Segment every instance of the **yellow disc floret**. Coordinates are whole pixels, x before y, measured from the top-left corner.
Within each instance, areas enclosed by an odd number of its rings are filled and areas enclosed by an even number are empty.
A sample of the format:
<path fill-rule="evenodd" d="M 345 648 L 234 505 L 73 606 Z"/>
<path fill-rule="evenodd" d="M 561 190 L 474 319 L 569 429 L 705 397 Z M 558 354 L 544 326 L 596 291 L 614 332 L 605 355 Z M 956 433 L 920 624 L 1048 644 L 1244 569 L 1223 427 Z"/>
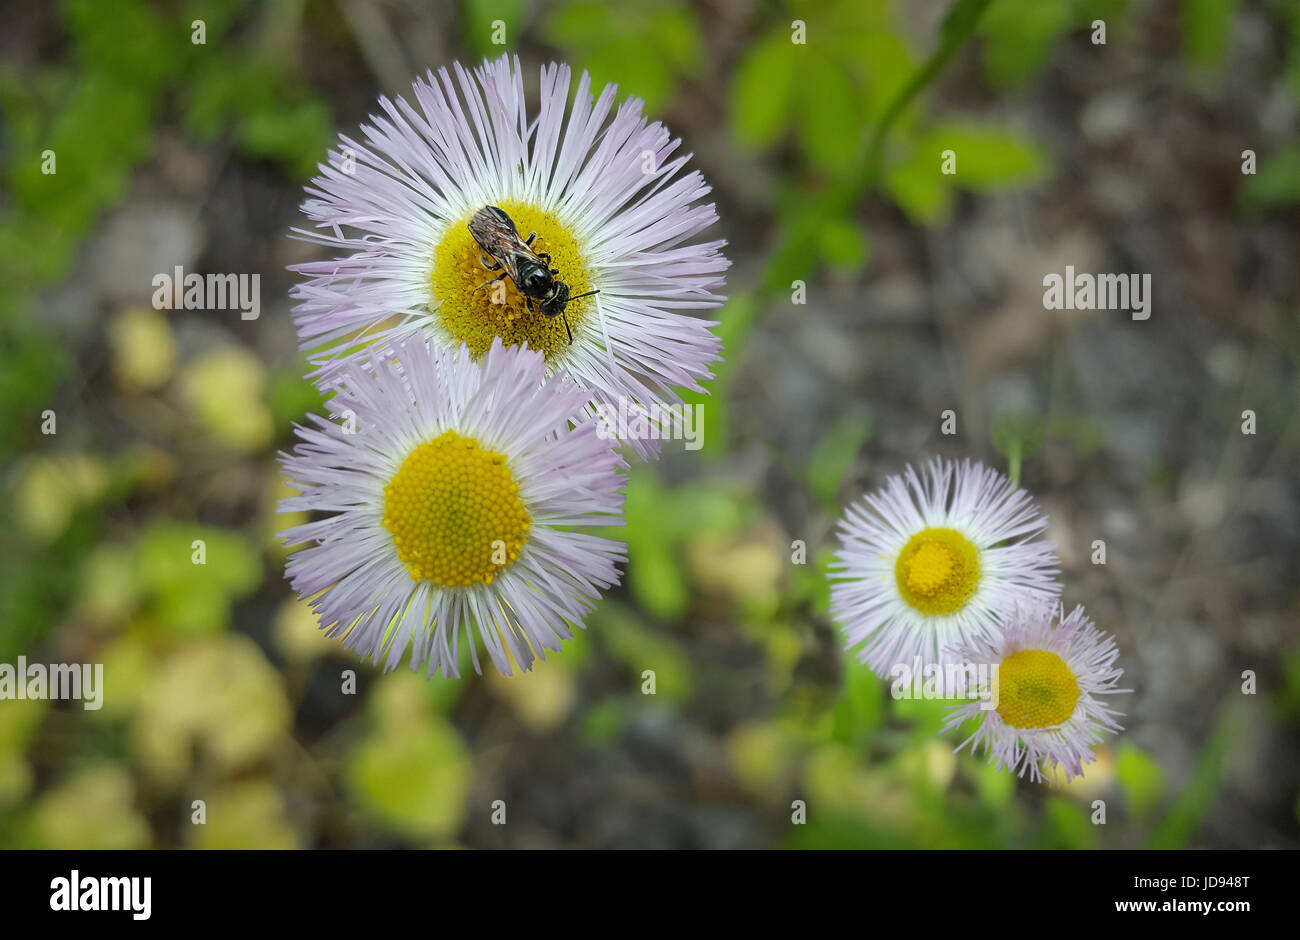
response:
<path fill-rule="evenodd" d="M 466 227 L 472 212 L 449 226 L 435 250 L 431 282 L 434 298 L 432 308 L 446 330 L 458 341 L 465 343 L 473 356 L 479 357 L 489 349 L 495 337 L 500 336 L 507 347 L 527 342 L 530 349 L 541 351 L 549 362 L 570 344 L 562 316 L 546 317 L 535 299 L 530 312 L 515 282 L 508 275 L 498 284 L 484 284 L 506 273 L 504 269 L 490 271 L 484 263 L 485 254 Z M 513 219 L 522 241 L 535 231 L 537 235 L 529 247 L 537 253 L 550 255 L 555 278 L 569 285 L 571 297 L 591 290 L 590 273 L 579 250 L 576 238 L 552 213 L 515 201 L 505 200 L 494 203 Z M 570 302 L 564 312 L 576 338 L 589 311 L 594 310 L 594 296 Z"/>
<path fill-rule="evenodd" d="M 1080 694 L 1076 678 L 1059 654 L 1046 650 L 1024 650 L 1007 657 L 1000 665 L 998 671 L 998 712 L 1005 722 L 1017 728 L 1028 729 L 1052 727 L 1064 723 L 1072 714 Z"/>
<path fill-rule="evenodd" d="M 497 572 L 518 558 L 532 521 L 519 496 L 519 490 L 503 455 L 483 447 L 476 441 L 450 430 L 416 448 L 408 455 L 385 490 L 383 523 L 392 535 L 399 556 L 412 579 L 449 587 L 491 583 Z"/>
<path fill-rule="evenodd" d="M 979 583 L 980 569 L 978 549 L 963 534 L 954 529 L 931 527 L 919 532 L 910 539 L 899 554 L 895 567 L 895 577 L 901 595 L 913 608 L 927 615 L 946 615 L 961 609 L 974 593 Z"/>

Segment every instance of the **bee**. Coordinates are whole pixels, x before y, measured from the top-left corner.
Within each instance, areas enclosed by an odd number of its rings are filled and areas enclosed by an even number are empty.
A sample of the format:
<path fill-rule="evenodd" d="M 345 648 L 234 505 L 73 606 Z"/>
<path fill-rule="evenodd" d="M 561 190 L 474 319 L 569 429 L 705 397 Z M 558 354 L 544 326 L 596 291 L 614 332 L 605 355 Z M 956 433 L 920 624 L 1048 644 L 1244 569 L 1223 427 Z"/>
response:
<path fill-rule="evenodd" d="M 551 266 L 551 255 L 534 251 L 531 246 L 538 234 L 532 231 L 526 239 L 521 238 L 514 222 L 507 213 L 495 206 L 484 206 L 474 213 L 466 226 L 483 253 L 482 262 L 488 271 L 503 271 L 500 275 L 480 285 L 475 290 L 500 282 L 508 275 L 524 297 L 529 311 L 533 310 L 534 300 L 547 318 L 563 316 L 570 345 L 573 339 L 565 310 L 569 302 L 598 293 L 594 290 L 571 297 L 569 285 L 555 278 L 560 272 Z"/>

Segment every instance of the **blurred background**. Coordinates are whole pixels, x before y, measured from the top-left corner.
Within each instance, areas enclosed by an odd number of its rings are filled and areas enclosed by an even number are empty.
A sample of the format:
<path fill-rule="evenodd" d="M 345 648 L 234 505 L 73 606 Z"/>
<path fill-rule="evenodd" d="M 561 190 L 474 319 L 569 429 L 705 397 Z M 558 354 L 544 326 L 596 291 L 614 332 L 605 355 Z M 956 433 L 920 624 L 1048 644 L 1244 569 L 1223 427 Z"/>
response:
<path fill-rule="evenodd" d="M 103 709 L 73 702 L 0 701 L 0 845 L 12 847 L 1300 847 L 1300 423 L 1296 415 L 1300 320 L 1300 5 L 1288 0 L 1003 0 L 965 4 L 944 27 L 949 2 L 380 0 L 5 0 L 0 14 L 0 661 L 105 663 Z M 305 183 L 330 144 L 425 69 L 517 52 L 534 84 L 538 65 L 559 58 L 643 98 L 713 184 L 732 267 L 720 327 L 727 354 L 705 404 L 705 448 L 634 467 L 628 489 L 629 568 L 577 639 L 526 677 L 424 682 L 405 669 L 385 677 L 322 637 L 283 579 L 277 450 L 292 445 L 291 423 L 320 406 L 295 346 L 285 266 L 321 255 L 289 237 Z M 1079 781 L 1053 790 L 999 774 L 937 734 L 942 703 L 891 700 L 886 685 L 848 659 L 827 613 L 826 567 L 841 506 L 908 465 L 935 456 L 978 458 L 1017 472 L 1047 513 L 1062 558 L 1066 605 L 1081 603 L 1120 643 L 1128 719 Z M 1110 311 L 1044 310 L 1042 276 L 1071 264 L 1080 272 L 1149 272 L 1155 291 L 1149 321 Z M 262 315 L 152 309 L 153 277 L 180 264 L 187 272 L 260 274 Z M 942 150 L 957 152 L 957 174 L 939 173 Z M 1090 824 L 1094 799 L 1107 801 L 1107 825 Z M 657 695 L 641 695 L 643 670 L 656 671 Z M 358 670 L 356 695 L 340 694 L 347 668 Z M 191 564 L 192 540 L 206 541 L 206 565 Z M 791 824 L 793 801 L 806 801 L 807 824 Z M 807 544 L 807 564 L 791 564 L 793 540 Z M 507 825 L 492 825 L 494 800 L 506 801 Z M 207 824 L 191 824 L 194 800 L 206 802 Z M 491 44 L 494 20 L 506 23 L 505 46 Z M 939 433 L 950 408 L 957 434 Z"/>

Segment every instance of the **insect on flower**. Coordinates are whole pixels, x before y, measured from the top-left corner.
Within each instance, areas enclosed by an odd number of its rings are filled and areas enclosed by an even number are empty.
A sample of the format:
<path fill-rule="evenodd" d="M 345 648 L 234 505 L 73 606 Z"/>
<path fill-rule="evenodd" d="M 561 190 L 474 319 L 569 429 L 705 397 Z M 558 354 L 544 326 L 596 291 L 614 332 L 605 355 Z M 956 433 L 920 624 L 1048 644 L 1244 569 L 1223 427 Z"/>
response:
<path fill-rule="evenodd" d="M 533 301 L 538 301 L 542 313 L 549 318 L 563 316 L 570 345 L 574 340 L 565 312 L 568 302 L 600 292 L 596 289 L 571 297 L 568 284 L 555 278 L 561 272 L 551 266 L 550 254 L 536 252 L 532 247 L 538 232 L 531 232 L 527 238 L 522 240 L 514 222 L 506 212 L 495 206 L 485 206 L 476 211 L 467 224 L 471 234 L 484 253 L 482 262 L 488 271 L 504 270 L 501 275 L 482 284 L 477 289 L 498 283 L 509 276 L 526 300 L 529 311 L 533 310 Z"/>
<path fill-rule="evenodd" d="M 455 64 L 418 79 L 404 98 L 379 98 L 377 113 L 355 138 L 344 135 L 307 189 L 302 211 L 310 224 L 294 234 L 329 250 L 329 256 L 293 266 L 306 279 L 293 287 L 295 325 L 319 387 L 329 390 L 346 374 L 369 370 L 378 350 L 419 337 L 453 352 L 464 344 L 477 362 L 497 340 L 543 353 L 548 377 L 562 370 L 590 394 L 583 412 L 590 419 L 623 401 L 653 412 L 655 404 L 680 405 L 682 391 L 704 392 L 722 347 L 708 313 L 722 306 L 727 260 L 722 239 L 700 240 L 718 218 L 708 184 L 668 128 L 644 115 L 641 102 L 559 64 L 547 64 L 529 76 L 516 57 L 503 55 L 471 69 Z M 511 272 L 484 273 L 484 251 L 505 242 L 507 258 L 520 261 L 517 281 L 475 290 L 483 281 Z M 497 234 L 476 241 L 468 223 L 489 205 L 502 211 L 512 225 L 486 215 Z M 642 460 L 659 454 L 661 438 L 629 432 L 623 442 Z M 523 260 L 536 261 L 541 280 L 532 296 L 526 296 Z M 600 295 L 570 302 L 598 287 Z"/>

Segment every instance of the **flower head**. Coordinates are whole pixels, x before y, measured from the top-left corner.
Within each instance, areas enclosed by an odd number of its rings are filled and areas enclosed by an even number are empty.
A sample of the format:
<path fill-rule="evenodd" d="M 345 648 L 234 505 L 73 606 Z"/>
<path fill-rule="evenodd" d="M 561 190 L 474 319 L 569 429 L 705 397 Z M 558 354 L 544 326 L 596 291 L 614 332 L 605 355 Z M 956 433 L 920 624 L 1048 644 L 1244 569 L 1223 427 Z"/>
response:
<path fill-rule="evenodd" d="M 678 404 L 677 386 L 700 391 L 721 346 L 709 322 L 683 312 L 718 307 L 726 261 L 721 241 L 689 242 L 717 219 L 713 204 L 698 204 L 710 191 L 697 170 L 679 176 L 690 156 L 674 156 L 681 142 L 644 116 L 637 98 L 614 107 L 616 88 L 608 85 L 593 102 L 590 79 L 584 72 L 570 102 L 570 68 L 554 64 L 541 68 L 539 110 L 529 116 L 519 61 L 503 56 L 469 71 L 459 65 L 414 83 L 411 100 L 380 98 L 381 114 L 362 127 L 363 143 L 345 136 L 310 185 L 303 210 L 316 226 L 297 234 L 338 251 L 339 258 L 295 266 L 308 279 L 293 289 L 295 322 L 320 384 L 328 384 L 351 358 L 367 356 L 372 341 L 393 343 L 418 335 L 451 349 L 464 343 L 477 359 L 500 337 L 507 345 L 526 344 L 544 354 L 548 373 L 562 368 L 591 394 L 590 414 L 602 403 Z M 550 259 L 549 266 L 574 299 L 560 310 L 524 295 L 498 252 L 486 252 L 469 230 L 469 221 L 486 206 L 502 210 L 529 251 Z M 645 457 L 655 452 L 653 440 L 630 442 Z"/>
<path fill-rule="evenodd" d="M 1093 746 L 1101 741 L 1103 733 L 1119 731 L 1121 713 L 1104 704 L 1102 696 L 1128 691 L 1114 688 L 1124 671 L 1114 665 L 1119 654 L 1113 638 L 1098 629 L 1079 606 L 1064 618 L 1060 605 L 1044 606 L 1017 606 L 1007 615 L 1004 635 L 992 640 L 978 639 L 952 650 L 955 658 L 992 667 L 988 702 L 955 705 L 943 730 L 947 731 L 971 719 L 979 719 L 979 728 L 958 747 L 987 748 L 990 763 L 1037 782 L 1055 777 L 1058 766 L 1067 781 L 1083 774 L 1083 766 L 1094 759 Z"/>
<path fill-rule="evenodd" d="M 311 602 L 328 636 L 342 636 L 345 645 L 393 669 L 410 643 L 412 669 L 427 661 L 427 675 L 459 676 L 459 639 L 464 632 L 475 670 L 480 670 L 475 633 L 500 671 L 509 675 L 514 664 L 527 671 L 535 657 L 560 648 L 603 590 L 618 582 L 616 563 L 626 559 L 623 543 L 573 531 L 569 527 L 622 524 L 622 461 L 592 422 L 569 426 L 587 395 L 561 374 L 545 384 L 542 354 L 494 342 L 479 364 L 463 348 L 452 353 L 414 338 L 350 374 L 327 404 L 335 421 L 312 415 L 314 428 L 300 426 L 294 454 L 281 456 L 290 486 L 302 494 L 282 501 L 281 511 L 322 511 L 329 515 L 281 533 L 288 543 L 312 543 L 290 556 L 285 571 L 294 589 Z"/>
<path fill-rule="evenodd" d="M 996 615 L 1016 602 L 1047 602 L 1059 595 L 1054 545 L 1037 539 L 1047 524 L 1026 492 L 1016 489 L 1008 478 L 981 464 L 946 462 L 935 459 L 919 474 L 910 466 L 904 475 L 888 477 L 883 487 L 849 508 L 839 525 L 841 545 L 832 568 L 831 611 L 847 637 L 849 649 L 860 645 L 859 658 L 883 678 L 898 664 L 950 662 L 944 649 L 976 637 L 994 637 L 999 631 Z"/>

